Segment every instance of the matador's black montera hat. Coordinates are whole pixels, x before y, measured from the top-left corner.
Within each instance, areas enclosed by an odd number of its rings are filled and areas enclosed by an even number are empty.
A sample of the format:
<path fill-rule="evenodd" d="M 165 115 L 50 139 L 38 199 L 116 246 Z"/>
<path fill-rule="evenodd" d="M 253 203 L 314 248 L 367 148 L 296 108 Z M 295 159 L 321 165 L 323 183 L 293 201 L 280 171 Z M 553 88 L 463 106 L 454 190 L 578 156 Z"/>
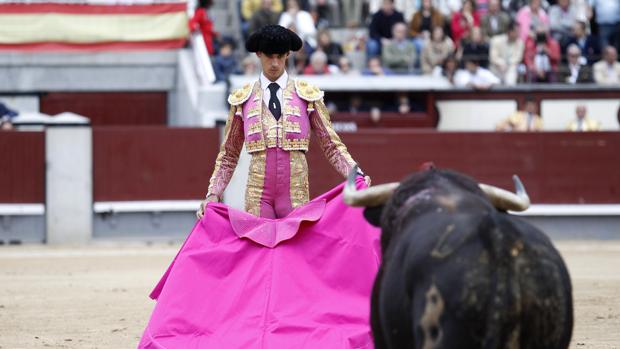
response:
<path fill-rule="evenodd" d="M 252 34 L 246 42 L 245 47 L 248 52 L 262 52 L 266 54 L 282 54 L 287 53 L 290 51 L 297 51 L 302 48 L 303 43 L 300 37 L 292 31 L 279 25 L 266 25 Z"/>

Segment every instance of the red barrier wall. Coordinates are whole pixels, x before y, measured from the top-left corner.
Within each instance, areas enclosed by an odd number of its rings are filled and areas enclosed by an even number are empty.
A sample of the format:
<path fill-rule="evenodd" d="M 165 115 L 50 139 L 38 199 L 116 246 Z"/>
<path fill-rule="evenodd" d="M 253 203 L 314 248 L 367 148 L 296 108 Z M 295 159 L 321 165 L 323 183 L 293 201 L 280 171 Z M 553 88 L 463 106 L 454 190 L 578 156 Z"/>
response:
<path fill-rule="evenodd" d="M 138 127 L 102 127 L 93 129 L 94 201 L 155 200 L 184 199 L 201 199 L 207 191 L 209 178 L 213 170 L 214 162 L 219 146 L 219 129 L 192 128 Z"/>
<path fill-rule="evenodd" d="M 42 95 L 40 99 L 40 109 L 42 113 L 53 115 L 68 111 L 76 113 L 90 118 L 92 126 L 137 125 L 166 125 L 167 115 L 167 93 L 163 92 L 53 92 Z"/>
<path fill-rule="evenodd" d="M 42 132 L 0 132 L 0 203 L 43 203 L 45 199 L 45 134 Z"/>
<path fill-rule="evenodd" d="M 620 203 L 620 133 L 614 132 L 586 133 L 464 133 L 430 132 L 410 130 L 363 130 L 356 133 L 343 133 L 342 137 L 353 156 L 361 165 L 365 172 L 371 176 L 375 184 L 391 181 L 397 181 L 418 168 L 423 162 L 432 161 L 439 167 L 450 168 L 464 172 L 481 181 L 508 189 L 512 188 L 511 174 L 518 174 L 527 187 L 533 203 Z M 311 195 L 316 196 L 343 180 L 328 164 L 317 145 L 315 142 L 308 156 L 311 176 Z"/>
<path fill-rule="evenodd" d="M 512 188 L 511 174 L 518 174 L 526 185 L 534 203 L 620 203 L 620 133 L 609 132 L 589 133 L 460 133 L 389 129 L 377 129 L 342 134 L 343 141 L 347 144 L 353 156 L 376 183 L 400 180 L 424 162 L 432 161 L 439 167 L 456 169 L 472 176 L 481 181 L 508 189 Z M 108 127 L 94 129 L 94 187 L 95 201 L 199 199 L 206 191 L 218 149 L 218 131 L 214 129 L 171 129 L 155 127 L 125 128 Z M 317 143 L 313 141 L 309 154 L 311 195 L 316 196 L 344 180 L 325 159 Z"/>

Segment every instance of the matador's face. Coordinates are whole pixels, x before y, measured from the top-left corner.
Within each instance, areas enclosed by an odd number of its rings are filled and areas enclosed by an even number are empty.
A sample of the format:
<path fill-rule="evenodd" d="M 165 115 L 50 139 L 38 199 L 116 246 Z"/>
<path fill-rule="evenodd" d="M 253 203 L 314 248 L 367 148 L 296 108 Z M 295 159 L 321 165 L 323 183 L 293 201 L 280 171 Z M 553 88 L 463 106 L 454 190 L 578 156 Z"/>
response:
<path fill-rule="evenodd" d="M 257 52 L 257 56 L 259 57 L 264 75 L 271 81 L 276 81 L 283 73 L 285 69 L 287 60 L 289 56 L 289 53 L 279 53 L 269 54 L 261 52 Z"/>

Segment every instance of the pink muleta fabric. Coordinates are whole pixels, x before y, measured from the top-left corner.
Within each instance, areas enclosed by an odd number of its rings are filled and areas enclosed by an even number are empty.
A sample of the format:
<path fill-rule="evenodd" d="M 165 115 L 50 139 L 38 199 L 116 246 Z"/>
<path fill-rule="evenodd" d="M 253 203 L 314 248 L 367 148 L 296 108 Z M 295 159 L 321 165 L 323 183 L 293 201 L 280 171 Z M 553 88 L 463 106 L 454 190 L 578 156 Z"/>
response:
<path fill-rule="evenodd" d="M 369 324 L 371 287 L 380 262 L 379 231 L 364 220 L 361 209 L 347 207 L 342 200 L 343 183 L 280 219 L 259 218 L 220 204 L 209 204 L 202 220 L 197 223 L 168 269 L 151 294 L 157 303 L 139 345 L 140 349 L 251 349 L 365 349 L 373 347 Z M 357 188 L 365 186 L 362 179 L 358 177 Z"/>

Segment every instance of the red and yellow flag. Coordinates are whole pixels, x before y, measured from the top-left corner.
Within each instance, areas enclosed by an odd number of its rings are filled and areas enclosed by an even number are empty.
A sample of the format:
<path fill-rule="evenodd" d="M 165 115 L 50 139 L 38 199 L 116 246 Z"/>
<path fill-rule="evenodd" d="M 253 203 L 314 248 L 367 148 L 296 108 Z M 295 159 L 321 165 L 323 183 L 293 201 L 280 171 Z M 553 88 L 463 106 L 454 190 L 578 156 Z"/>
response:
<path fill-rule="evenodd" d="M 138 49 L 166 49 L 182 47 L 188 35 L 186 2 L 178 2 L 142 4 L 82 4 L 50 2 L 46 3 L 0 3 L 0 50 L 115 50 Z"/>

